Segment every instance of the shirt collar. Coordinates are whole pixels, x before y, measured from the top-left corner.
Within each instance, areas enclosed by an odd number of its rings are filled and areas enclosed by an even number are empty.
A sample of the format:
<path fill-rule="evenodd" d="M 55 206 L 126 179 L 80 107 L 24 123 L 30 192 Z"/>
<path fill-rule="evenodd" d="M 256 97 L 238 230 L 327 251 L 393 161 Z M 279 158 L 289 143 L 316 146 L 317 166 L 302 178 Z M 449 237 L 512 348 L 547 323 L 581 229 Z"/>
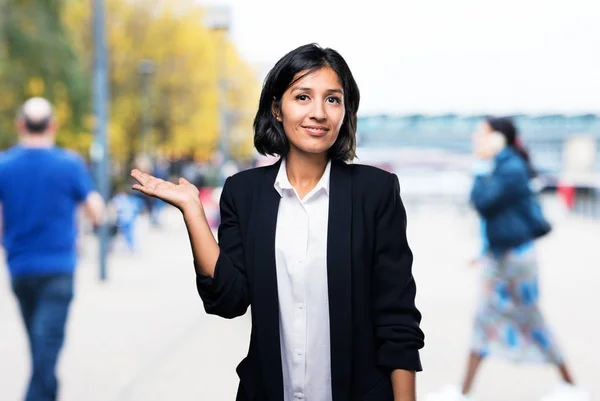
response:
<path fill-rule="evenodd" d="M 283 190 L 293 190 L 293 187 L 289 181 L 287 174 L 286 167 L 286 161 L 283 157 L 275 180 L 274 187 L 276 189 L 280 196 L 283 196 Z M 311 194 L 316 192 L 321 189 L 325 190 L 326 194 L 329 194 L 330 181 L 331 163 L 330 159 L 327 164 L 326 168 L 321 178 L 314 188 L 311 192 Z"/>

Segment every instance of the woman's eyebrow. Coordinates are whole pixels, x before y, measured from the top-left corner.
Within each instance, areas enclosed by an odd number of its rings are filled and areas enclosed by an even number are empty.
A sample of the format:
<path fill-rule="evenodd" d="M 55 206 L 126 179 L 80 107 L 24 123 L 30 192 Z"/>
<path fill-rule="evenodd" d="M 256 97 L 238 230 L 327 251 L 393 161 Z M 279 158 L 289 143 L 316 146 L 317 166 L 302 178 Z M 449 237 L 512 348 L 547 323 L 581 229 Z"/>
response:
<path fill-rule="evenodd" d="M 312 88 L 306 87 L 296 87 L 292 89 L 292 92 L 297 91 L 305 91 L 309 92 L 312 91 Z M 332 93 L 336 93 L 343 94 L 343 90 L 339 89 L 329 89 L 325 92 Z"/>
<path fill-rule="evenodd" d="M 312 91 L 312 88 L 306 87 L 296 87 L 292 89 L 292 92 L 297 91 Z"/>

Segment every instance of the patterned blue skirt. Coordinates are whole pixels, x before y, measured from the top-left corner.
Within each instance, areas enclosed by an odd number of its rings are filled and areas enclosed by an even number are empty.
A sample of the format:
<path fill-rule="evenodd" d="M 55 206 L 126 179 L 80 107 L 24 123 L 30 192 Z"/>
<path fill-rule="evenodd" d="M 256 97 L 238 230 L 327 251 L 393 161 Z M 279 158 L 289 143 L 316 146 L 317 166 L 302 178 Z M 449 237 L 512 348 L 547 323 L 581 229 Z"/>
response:
<path fill-rule="evenodd" d="M 499 255 L 486 254 L 482 276 L 483 285 L 480 304 L 476 315 L 471 349 L 483 356 L 491 355 L 501 357 L 514 362 L 535 363 L 562 363 L 562 357 L 551 332 L 546 325 L 538 306 L 539 294 L 537 261 L 534 248 L 529 244 Z"/>

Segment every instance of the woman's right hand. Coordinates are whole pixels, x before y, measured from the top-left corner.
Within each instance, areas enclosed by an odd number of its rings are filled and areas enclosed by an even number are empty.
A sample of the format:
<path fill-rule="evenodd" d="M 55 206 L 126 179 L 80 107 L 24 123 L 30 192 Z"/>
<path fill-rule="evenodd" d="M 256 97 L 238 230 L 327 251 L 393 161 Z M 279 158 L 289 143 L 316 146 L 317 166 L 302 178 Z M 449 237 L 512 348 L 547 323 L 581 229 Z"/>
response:
<path fill-rule="evenodd" d="M 202 204 L 200 201 L 198 188 L 183 178 L 179 178 L 179 184 L 175 184 L 171 182 L 160 179 L 136 169 L 131 171 L 131 176 L 140 184 L 134 184 L 131 188 L 147 195 L 155 197 L 164 201 L 176 207 L 184 213 L 195 212 L 199 212 L 203 211 Z"/>

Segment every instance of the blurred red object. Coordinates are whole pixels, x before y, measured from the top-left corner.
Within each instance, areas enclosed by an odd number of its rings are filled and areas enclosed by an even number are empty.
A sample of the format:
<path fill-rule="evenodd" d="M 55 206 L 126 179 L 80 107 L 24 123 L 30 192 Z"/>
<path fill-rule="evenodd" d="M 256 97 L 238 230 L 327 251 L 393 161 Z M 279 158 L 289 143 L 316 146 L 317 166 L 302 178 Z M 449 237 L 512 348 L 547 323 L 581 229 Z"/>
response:
<path fill-rule="evenodd" d="M 220 189 L 212 187 L 200 187 L 199 190 L 199 197 L 204 209 L 205 215 L 209 224 L 212 229 L 217 229 L 219 224 L 219 218 L 220 220 L 219 212 L 218 197 L 216 196 Z"/>
<path fill-rule="evenodd" d="M 566 183 L 559 183 L 557 187 L 557 191 L 559 195 L 563 202 L 570 211 L 572 209 L 575 202 L 576 194 L 574 186 Z"/>

